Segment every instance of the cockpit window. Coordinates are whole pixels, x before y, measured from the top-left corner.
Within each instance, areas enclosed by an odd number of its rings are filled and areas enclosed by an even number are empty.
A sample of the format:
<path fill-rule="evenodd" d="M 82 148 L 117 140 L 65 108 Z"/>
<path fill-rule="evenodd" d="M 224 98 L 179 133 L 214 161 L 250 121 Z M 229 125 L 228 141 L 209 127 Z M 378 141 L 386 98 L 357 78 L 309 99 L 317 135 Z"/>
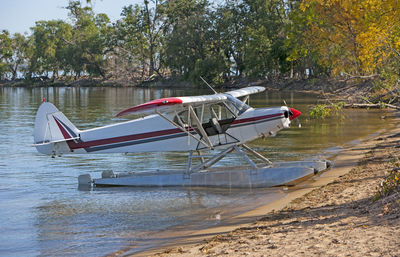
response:
<path fill-rule="evenodd" d="M 250 108 L 250 106 L 249 106 L 243 102 L 236 98 L 229 95 L 227 95 L 228 97 L 227 105 L 231 107 L 231 109 L 235 112 L 236 116 L 240 115 L 244 112 Z"/>
<path fill-rule="evenodd" d="M 225 133 L 226 129 L 227 130 L 237 117 L 250 108 L 247 104 L 231 96 L 228 96 L 228 101 L 211 104 L 206 104 L 199 106 L 193 108 L 195 113 L 197 117 L 201 123 L 208 136 Z M 183 127 L 189 126 L 189 124 L 193 124 L 190 117 L 188 110 L 180 111 L 176 117 L 175 115 L 174 121 Z"/>
<path fill-rule="evenodd" d="M 184 128 L 189 126 L 193 126 L 197 133 L 201 134 L 196 124 L 192 119 L 199 119 L 201 125 L 208 136 L 220 135 L 225 133 L 233 123 L 237 117 L 243 113 L 251 107 L 234 97 L 227 95 L 227 101 L 216 103 L 203 104 L 198 106 L 192 107 L 194 112 L 195 112 L 196 116 L 189 115 L 189 111 L 185 110 L 178 113 L 174 118 L 174 122 L 178 124 Z"/>
<path fill-rule="evenodd" d="M 229 95 L 228 96 L 228 101 L 212 104 L 197 106 L 193 108 L 197 116 L 201 123 L 209 122 L 210 119 L 214 118 L 218 120 L 235 119 L 244 112 L 250 108 L 247 104 Z M 188 113 L 188 109 L 178 113 L 179 118 L 175 117 L 175 121 L 182 125 L 182 123 L 187 124 L 189 116 Z"/>

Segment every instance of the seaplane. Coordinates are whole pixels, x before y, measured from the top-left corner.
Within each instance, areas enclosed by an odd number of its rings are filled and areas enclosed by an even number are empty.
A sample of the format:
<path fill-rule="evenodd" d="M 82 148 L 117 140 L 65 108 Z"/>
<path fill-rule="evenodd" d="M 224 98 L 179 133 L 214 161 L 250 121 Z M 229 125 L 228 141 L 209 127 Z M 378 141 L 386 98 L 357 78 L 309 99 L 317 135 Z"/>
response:
<path fill-rule="evenodd" d="M 34 125 L 34 145 L 39 153 L 54 157 L 69 154 L 122 153 L 149 152 L 188 152 L 188 162 L 185 169 L 181 171 L 171 170 L 140 173 L 122 173 L 116 174 L 112 171 L 104 171 L 100 179 L 92 179 L 88 173 L 78 177 L 79 184 L 89 184 L 99 186 L 206 186 L 229 187 L 249 187 L 271 186 L 285 183 L 326 168 L 326 162 L 273 163 L 267 158 L 245 144 L 259 137 L 275 136 L 277 132 L 285 128 L 289 128 L 292 121 L 301 115 L 300 111 L 286 106 L 259 108 L 253 108 L 248 105 L 249 96 L 264 91 L 265 87 L 253 86 L 221 93 L 208 95 L 162 98 L 131 107 L 120 112 L 115 117 L 132 116 L 136 118 L 115 124 L 84 130 L 80 130 L 60 111 L 52 103 L 43 101 L 37 112 Z M 249 164 L 244 167 L 212 167 L 232 151 L 238 153 Z M 193 165 L 194 158 L 200 159 L 200 163 Z M 254 159 L 262 162 L 260 166 Z M 203 152 L 212 153 L 216 154 L 207 155 Z M 253 157 L 249 157 L 249 152 Z"/>

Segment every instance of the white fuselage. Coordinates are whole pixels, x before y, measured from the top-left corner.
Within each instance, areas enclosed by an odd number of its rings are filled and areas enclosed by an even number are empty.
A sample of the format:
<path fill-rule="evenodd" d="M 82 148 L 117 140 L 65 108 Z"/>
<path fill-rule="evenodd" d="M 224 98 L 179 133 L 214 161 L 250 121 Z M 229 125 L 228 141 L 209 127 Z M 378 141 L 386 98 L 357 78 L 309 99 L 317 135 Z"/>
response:
<path fill-rule="evenodd" d="M 185 132 L 173 125 L 165 119 L 156 114 L 134 120 L 82 131 L 73 128 L 69 128 L 69 122 L 63 122 L 55 115 L 51 115 L 60 129 L 59 137 L 70 140 L 53 144 L 49 145 L 44 144 L 36 146 L 39 152 L 47 154 L 82 153 L 112 153 L 143 152 L 166 151 L 182 151 L 201 150 L 207 148 L 207 146 L 194 139 Z M 290 121 L 287 116 L 288 108 L 284 106 L 280 107 L 266 108 L 250 108 L 238 116 L 229 126 L 225 133 L 218 133 L 208 137 L 214 148 L 226 147 L 235 144 L 242 144 L 262 136 L 266 136 L 275 135 L 279 130 L 289 127 Z M 194 128 L 190 127 L 188 131 L 196 138 L 201 139 L 201 136 L 196 132 Z M 75 140 L 71 140 L 72 138 L 80 138 Z M 48 115 L 47 119 L 52 119 Z"/>

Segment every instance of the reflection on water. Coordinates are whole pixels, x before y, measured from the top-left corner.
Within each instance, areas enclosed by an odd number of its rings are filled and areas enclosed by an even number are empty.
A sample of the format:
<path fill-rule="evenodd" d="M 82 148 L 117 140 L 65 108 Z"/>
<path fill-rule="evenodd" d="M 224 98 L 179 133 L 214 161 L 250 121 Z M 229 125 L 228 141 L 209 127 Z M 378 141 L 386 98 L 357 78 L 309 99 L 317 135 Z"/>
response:
<path fill-rule="evenodd" d="M 208 89 L 196 90 L 141 89 L 129 88 L 0 88 L 0 232 L 0 255 L 15 256 L 74 256 L 79 255 L 96 256 L 113 252 L 135 242 L 149 241 L 158 231 L 181 228 L 185 224 L 202 227 L 216 224 L 231 216 L 255 206 L 264 204 L 285 194 L 279 189 L 230 190 L 224 189 L 178 189 L 170 188 L 134 189 L 130 188 L 83 190 L 77 189 L 77 177 L 88 172 L 94 177 L 100 177 L 103 170 L 144 172 L 162 167 L 173 168 L 185 165 L 186 153 L 162 153 L 66 156 L 54 159 L 38 154 L 32 146 L 34 117 L 42 98 L 54 103 L 80 130 L 109 124 L 124 120 L 113 116 L 118 112 L 128 107 L 161 97 L 204 94 L 210 93 Z M 316 97 L 308 94 L 265 92 L 251 98 L 250 104 L 255 107 L 281 105 L 284 98 L 289 106 L 304 112 L 300 119 L 302 126 L 282 131 L 274 138 L 258 139 L 250 145 L 273 160 L 289 160 L 314 158 L 318 155 L 333 155 L 349 142 L 368 135 L 390 123 L 390 119 L 380 119 L 381 111 L 347 110 L 343 112 L 344 118 L 336 117 L 324 120 L 309 120 L 307 113 L 310 105 L 316 103 Z M 232 156 L 220 164 L 231 164 L 240 162 L 237 157 Z"/>
<path fill-rule="evenodd" d="M 41 254 L 50 256 L 61 255 L 76 255 L 84 252 L 86 256 L 97 256 L 101 253 L 108 253 L 113 250 L 121 249 L 129 243 L 133 242 L 137 245 L 141 242 L 145 242 L 159 231 L 163 231 L 169 227 L 179 227 L 183 222 L 202 227 L 218 224 L 219 220 L 212 216 L 215 213 L 227 218 L 242 211 L 248 199 L 257 200 L 263 203 L 281 195 L 278 189 L 264 189 L 262 193 L 268 196 L 266 200 L 260 192 L 254 193 L 250 190 L 180 189 L 148 189 L 116 188 L 98 189 L 82 194 L 77 198 L 57 200 L 52 200 L 43 205 L 37 207 L 37 223 L 38 235 L 41 240 L 39 245 Z M 237 206 L 232 206 L 233 201 Z"/>

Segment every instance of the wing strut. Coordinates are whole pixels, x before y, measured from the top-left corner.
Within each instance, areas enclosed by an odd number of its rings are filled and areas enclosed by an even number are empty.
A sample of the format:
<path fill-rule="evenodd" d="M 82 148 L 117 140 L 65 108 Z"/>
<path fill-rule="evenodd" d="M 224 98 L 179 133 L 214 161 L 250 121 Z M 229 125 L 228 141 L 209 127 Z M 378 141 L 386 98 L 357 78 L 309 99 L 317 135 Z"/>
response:
<path fill-rule="evenodd" d="M 248 146 L 244 144 L 236 144 L 224 150 L 219 153 L 212 156 L 200 155 L 200 151 L 198 156 L 193 156 L 192 151 L 189 152 L 189 156 L 188 161 L 187 168 L 184 174 L 184 178 L 189 178 L 192 173 L 197 172 L 208 169 L 222 159 L 227 155 L 234 151 L 238 152 L 250 165 L 253 171 L 256 171 L 260 168 L 272 165 L 272 162 L 265 157 Z M 243 148 L 248 151 L 263 162 L 260 167 L 252 160 L 249 157 L 241 148 Z M 197 157 L 202 158 L 201 163 L 194 167 L 192 167 L 192 160 Z M 208 157 L 210 158 L 204 161 L 203 157 Z"/>
<path fill-rule="evenodd" d="M 202 125 L 192 107 L 192 106 L 189 105 L 188 108 L 193 120 L 197 127 L 201 135 L 206 141 L 208 145 L 212 150 L 213 148 L 213 146 L 206 132 L 202 126 Z"/>
<path fill-rule="evenodd" d="M 206 82 L 200 75 L 201 80 L 216 94 L 218 94 L 218 93 L 208 82 L 207 84 L 207 80 Z"/>
<path fill-rule="evenodd" d="M 189 136 L 190 136 L 196 140 L 200 143 L 212 149 L 213 149 L 213 147 L 211 143 L 209 144 L 200 139 L 197 138 L 189 132 L 189 129 L 187 130 L 167 117 L 161 113 L 157 110 L 155 110 L 155 112 L 174 126 L 178 128 L 184 132 Z M 196 118 L 198 117 L 196 116 L 195 116 Z M 207 138 L 208 140 L 208 137 Z M 209 140 L 208 141 L 209 143 Z"/>

